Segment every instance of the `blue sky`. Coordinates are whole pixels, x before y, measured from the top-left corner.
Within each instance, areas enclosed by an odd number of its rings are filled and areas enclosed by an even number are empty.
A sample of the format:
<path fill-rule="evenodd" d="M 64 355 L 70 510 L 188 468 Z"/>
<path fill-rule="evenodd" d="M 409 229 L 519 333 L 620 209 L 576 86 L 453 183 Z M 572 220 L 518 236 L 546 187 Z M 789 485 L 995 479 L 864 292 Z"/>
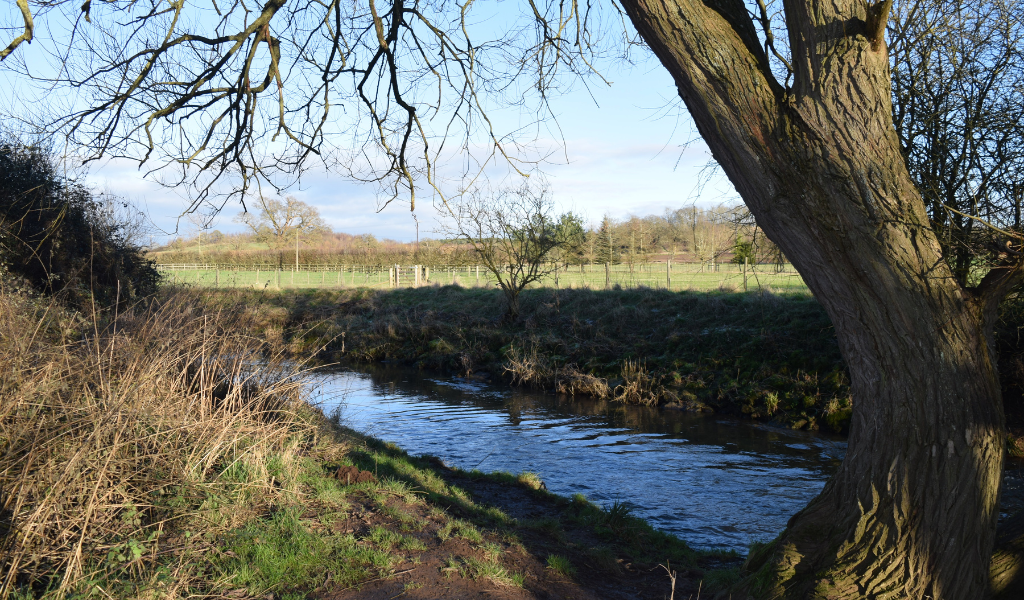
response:
<path fill-rule="evenodd" d="M 559 209 L 581 213 L 591 222 L 599 221 L 606 213 L 614 218 L 657 213 L 695 203 L 706 205 L 735 201 L 736 195 L 730 183 L 719 174 L 697 194 L 698 177 L 711 158 L 705 145 L 696 135 L 685 109 L 677 99 L 671 78 L 652 60 L 616 73 L 605 73 L 613 85 L 592 85 L 589 92 L 581 86 L 551 102 L 558 121 L 547 124 L 541 134 L 554 152 L 542 169 Z M 314 170 L 288 193 L 316 207 L 335 230 L 354 234 L 371 233 L 378 237 L 409 241 L 415 238 L 415 225 L 407 204 L 397 202 L 379 210 L 375 188 Z M 171 233 L 187 201 L 173 191 L 144 180 L 132 164 L 106 164 L 91 170 L 90 179 L 98 187 L 131 198 L 149 213 L 156 226 Z M 417 205 L 421 237 L 428 237 L 437 229 L 436 214 L 428 198 L 420 198 Z M 239 206 L 229 204 L 212 225 L 224 232 L 242 230 L 232 219 L 239 211 Z M 560 129 L 564 144 L 557 137 L 556 127 Z"/>
<path fill-rule="evenodd" d="M 541 169 L 560 211 L 573 210 L 594 224 L 606 214 L 616 218 L 657 213 L 695 203 L 706 205 L 737 201 L 731 185 L 720 174 L 698 192 L 698 177 L 710 160 L 706 146 L 697 136 L 668 75 L 655 60 L 634 49 L 635 65 L 606 60 L 601 70 L 610 87 L 592 79 L 589 89 L 578 82 L 569 92 L 549 99 L 556 118 L 537 128 L 533 144 L 549 157 Z M 407 203 L 399 202 L 380 208 L 375 186 L 359 184 L 314 168 L 287 193 L 317 207 L 334 230 L 406 241 L 414 239 L 417 231 Z M 191 224 L 178 218 L 189 203 L 183 194 L 144 179 L 136 165 L 126 160 L 92 165 L 87 179 L 98 189 L 131 199 L 148 214 L 154 225 L 154 241 L 161 241 L 178 229 L 185 234 Z M 438 229 L 435 209 L 421 191 L 417 204 L 421 237 L 428 237 Z M 516 108 L 492 113 L 499 134 L 534 120 L 533 115 L 516 113 Z M 241 206 L 229 203 L 211 225 L 225 232 L 242 230 L 233 220 Z M 22 83 L 11 79 L 9 73 L 0 73 L 7 91 L 0 95 L 11 101 Z M 491 16 L 498 24 L 503 10 L 512 10 L 513 4 L 499 5 L 499 11 Z M 42 49 L 37 44 L 19 49 L 34 54 Z M 49 33 L 59 36 L 60 21 L 52 21 L 58 29 Z M 44 102 L 61 102 L 50 95 Z M 453 164 L 449 170 L 455 175 L 459 168 Z M 39 68 L 44 65 L 29 58 Z"/>

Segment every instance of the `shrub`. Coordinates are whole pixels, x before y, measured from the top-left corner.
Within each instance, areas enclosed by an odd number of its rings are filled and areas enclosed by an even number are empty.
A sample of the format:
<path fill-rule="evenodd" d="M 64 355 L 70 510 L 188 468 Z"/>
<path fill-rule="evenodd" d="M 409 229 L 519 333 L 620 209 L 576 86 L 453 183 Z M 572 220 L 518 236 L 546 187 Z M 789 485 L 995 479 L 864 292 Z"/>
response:
<path fill-rule="evenodd" d="M 62 177 L 53 156 L 42 149 L 17 142 L 0 142 L 0 270 L 27 282 L 36 292 L 66 297 L 72 304 L 83 306 L 93 298 L 104 307 L 119 301 L 128 301 L 153 293 L 160 276 L 152 262 L 144 258 L 141 249 L 132 238 L 135 231 L 120 217 L 116 198 L 97 198 L 87 187 Z"/>

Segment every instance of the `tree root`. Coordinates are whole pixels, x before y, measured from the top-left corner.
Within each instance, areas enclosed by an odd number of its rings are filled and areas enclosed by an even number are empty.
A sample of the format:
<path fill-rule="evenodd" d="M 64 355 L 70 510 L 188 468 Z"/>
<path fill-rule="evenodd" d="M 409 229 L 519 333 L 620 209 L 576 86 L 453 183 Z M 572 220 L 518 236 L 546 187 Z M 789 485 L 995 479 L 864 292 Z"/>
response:
<path fill-rule="evenodd" d="M 1005 600 L 1024 597 L 1024 509 L 1011 516 L 999 529 L 997 538 L 990 565 L 990 583 L 993 600 Z"/>

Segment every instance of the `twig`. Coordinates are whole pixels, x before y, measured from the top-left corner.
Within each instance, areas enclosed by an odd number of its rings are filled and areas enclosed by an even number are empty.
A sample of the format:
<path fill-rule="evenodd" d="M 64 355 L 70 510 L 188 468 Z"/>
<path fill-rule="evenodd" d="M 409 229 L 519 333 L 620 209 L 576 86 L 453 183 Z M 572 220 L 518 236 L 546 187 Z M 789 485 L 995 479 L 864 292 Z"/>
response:
<path fill-rule="evenodd" d="M 658 565 L 666 571 L 670 579 L 671 583 L 671 589 L 670 600 L 674 600 L 674 594 L 677 575 L 676 571 L 671 570 L 670 566 L 670 562 L 667 560 L 665 565 Z M 699 591 L 698 596 L 699 598 Z"/>
<path fill-rule="evenodd" d="M 414 568 L 401 571 L 388 575 L 379 577 L 361 582 L 338 591 L 345 591 L 359 587 L 365 584 L 386 579 L 407 573 L 411 572 L 416 569 Z"/>

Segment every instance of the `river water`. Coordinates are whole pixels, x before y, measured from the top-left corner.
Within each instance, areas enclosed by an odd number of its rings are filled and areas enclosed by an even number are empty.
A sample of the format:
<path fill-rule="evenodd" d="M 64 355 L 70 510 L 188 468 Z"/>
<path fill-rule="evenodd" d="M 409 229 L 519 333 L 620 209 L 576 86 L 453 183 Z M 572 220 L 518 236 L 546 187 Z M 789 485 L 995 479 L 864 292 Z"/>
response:
<path fill-rule="evenodd" d="M 404 368 L 381 368 L 367 372 L 339 371 L 325 374 L 319 399 L 326 413 L 338 406 L 344 425 L 396 444 L 413 454 L 430 454 L 463 469 L 537 473 L 550 491 L 563 495 L 581 493 L 602 507 L 623 502 L 657 528 L 676 534 L 695 547 L 745 550 L 751 541 L 769 541 L 784 528 L 788 519 L 819 492 L 842 458 L 846 443 L 839 438 L 669 410 L 529 392 L 455 378 L 430 375 Z"/>

